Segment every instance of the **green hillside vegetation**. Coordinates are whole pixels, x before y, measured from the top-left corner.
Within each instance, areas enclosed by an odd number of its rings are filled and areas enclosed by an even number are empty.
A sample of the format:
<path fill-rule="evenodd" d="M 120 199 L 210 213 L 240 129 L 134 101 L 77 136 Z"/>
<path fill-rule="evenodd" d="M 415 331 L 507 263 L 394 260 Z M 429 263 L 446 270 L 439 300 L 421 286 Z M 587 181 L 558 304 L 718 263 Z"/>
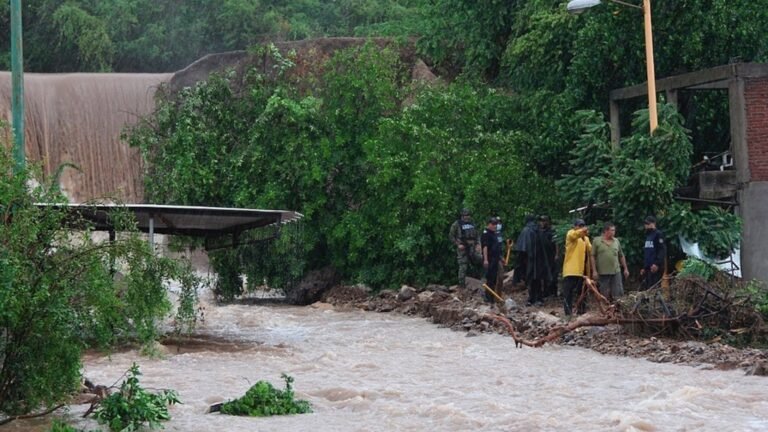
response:
<path fill-rule="evenodd" d="M 424 0 L 231 0 L 209 1 L 155 0 L 23 0 L 25 65 L 30 72 L 168 72 L 180 69 L 206 54 L 241 49 L 260 42 L 283 40 L 296 40 L 329 36 L 372 35 L 395 36 L 415 34 L 422 8 L 417 8 Z M 0 35 L 0 70 L 9 70 L 10 33 L 4 30 Z M 9 29 L 9 1 L 0 4 L 0 28 Z"/>
<path fill-rule="evenodd" d="M 422 20 L 399 36 L 418 36 L 417 51 L 445 81 L 445 85 L 413 86 L 391 52 L 339 52 L 322 71 L 303 80 L 313 83 L 310 90 L 293 82 L 290 63 L 281 77 L 252 76 L 246 91 L 233 92 L 232 75 L 220 75 L 162 104 L 150 125 L 135 132 L 131 143 L 141 147 L 151 166 L 164 175 L 147 177 L 151 199 L 161 202 L 284 207 L 300 210 L 307 215 L 302 270 L 333 264 L 349 279 L 379 286 L 394 286 L 402 283 L 451 282 L 453 253 L 445 238 L 446 229 L 461 206 L 471 206 L 479 218 L 497 212 L 505 219 L 508 232 L 515 232 L 527 211 L 564 217 L 563 210 L 608 199 L 614 203 L 613 215 L 630 241 L 640 239 L 640 215 L 655 213 L 665 217 L 669 235 L 688 234 L 722 255 L 739 231 L 738 221 L 720 212 L 697 214 L 671 200 L 674 188 L 685 185 L 691 163 L 707 151 L 728 146 L 727 98 L 720 94 L 682 97 L 686 116 L 668 115 L 661 120 L 665 136 L 649 142 L 641 121 L 627 141 L 626 155 L 612 154 L 606 136 L 593 135 L 606 127 L 597 113 L 590 133 L 604 144 L 591 148 L 583 138 L 585 124 L 577 111 L 588 109 L 606 113 L 608 90 L 642 82 L 645 77 L 641 14 L 609 3 L 580 16 L 568 15 L 562 1 L 542 0 L 524 2 L 439 0 L 407 4 L 420 12 L 409 18 Z M 751 2 L 696 1 L 660 3 L 654 11 L 658 77 L 724 64 L 731 60 L 758 61 L 765 59 L 767 45 L 765 12 Z M 217 259 L 252 276 L 264 276 L 263 264 L 230 256 Z M 723 226 L 727 236 L 707 240 L 704 220 Z M 671 145 L 680 150 L 667 162 L 653 151 Z M 588 171 L 605 176 L 584 180 Z M 615 172 L 624 176 L 608 181 Z"/>

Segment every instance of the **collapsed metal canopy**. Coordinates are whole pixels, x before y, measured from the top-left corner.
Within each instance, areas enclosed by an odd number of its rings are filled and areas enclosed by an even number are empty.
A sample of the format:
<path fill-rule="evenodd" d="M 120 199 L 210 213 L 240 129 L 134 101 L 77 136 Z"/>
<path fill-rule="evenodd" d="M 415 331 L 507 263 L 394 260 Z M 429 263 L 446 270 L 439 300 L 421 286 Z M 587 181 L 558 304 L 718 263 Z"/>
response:
<path fill-rule="evenodd" d="M 298 220 L 304 216 L 300 213 L 291 211 L 235 208 L 184 206 L 143 204 L 51 204 L 39 203 L 39 207 L 48 207 L 65 208 L 69 211 L 94 224 L 93 229 L 107 231 L 114 231 L 109 215 L 111 211 L 126 210 L 135 214 L 139 230 L 150 234 L 186 235 L 184 236 L 212 237 L 231 234 L 236 236 L 248 230 L 272 225 L 276 226 Z"/>

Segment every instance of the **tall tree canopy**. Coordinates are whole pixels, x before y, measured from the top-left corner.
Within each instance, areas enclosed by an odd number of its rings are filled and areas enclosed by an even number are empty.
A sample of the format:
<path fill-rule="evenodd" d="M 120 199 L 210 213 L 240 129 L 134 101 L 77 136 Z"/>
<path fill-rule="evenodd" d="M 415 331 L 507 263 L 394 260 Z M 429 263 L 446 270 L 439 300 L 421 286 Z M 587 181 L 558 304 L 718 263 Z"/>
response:
<path fill-rule="evenodd" d="M 421 0 L 232 0 L 210 1 L 166 0 L 25 0 L 23 9 L 25 58 L 27 70 L 35 72 L 111 71 L 120 72 L 164 72 L 178 70 L 208 53 L 242 49 L 259 42 L 282 40 L 294 40 L 326 36 L 381 35 L 395 36 L 412 34 L 419 23 Z M 0 69 L 9 69 L 10 33 L 4 30 L 0 35 Z M 0 3 L 0 28 L 9 29 L 9 5 L 8 1 Z"/>

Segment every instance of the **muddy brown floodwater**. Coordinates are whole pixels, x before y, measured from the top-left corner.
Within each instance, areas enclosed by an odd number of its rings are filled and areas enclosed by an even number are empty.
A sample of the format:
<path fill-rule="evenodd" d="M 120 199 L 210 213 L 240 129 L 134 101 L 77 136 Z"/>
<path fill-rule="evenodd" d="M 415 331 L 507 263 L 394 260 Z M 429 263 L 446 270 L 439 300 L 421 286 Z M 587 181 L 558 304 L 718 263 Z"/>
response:
<path fill-rule="evenodd" d="M 84 375 L 97 384 L 113 384 L 134 361 L 140 363 L 144 387 L 177 389 L 183 404 L 171 408 L 172 421 L 165 423 L 165 430 L 175 431 L 644 431 L 768 431 L 768 382 L 765 378 L 744 376 L 742 371 L 717 371 L 604 355 L 576 347 L 548 346 L 541 349 L 515 349 L 512 339 L 498 334 L 485 334 L 475 337 L 435 326 L 423 319 L 359 311 L 343 312 L 325 308 L 245 305 L 207 306 L 205 323 L 200 326 L 191 342 L 170 341 L 164 359 L 146 359 L 133 350 L 108 356 L 88 355 L 84 360 Z M 254 382 L 264 379 L 282 387 L 280 375 L 284 372 L 294 377 L 297 395 L 313 404 L 313 414 L 265 418 L 245 418 L 204 413 L 210 404 L 241 396 Z M 76 406 L 67 414 L 58 415 L 79 428 L 97 428 L 95 421 L 79 419 L 86 406 Z M 43 431 L 52 419 L 14 422 L 5 429 L 11 431 Z"/>

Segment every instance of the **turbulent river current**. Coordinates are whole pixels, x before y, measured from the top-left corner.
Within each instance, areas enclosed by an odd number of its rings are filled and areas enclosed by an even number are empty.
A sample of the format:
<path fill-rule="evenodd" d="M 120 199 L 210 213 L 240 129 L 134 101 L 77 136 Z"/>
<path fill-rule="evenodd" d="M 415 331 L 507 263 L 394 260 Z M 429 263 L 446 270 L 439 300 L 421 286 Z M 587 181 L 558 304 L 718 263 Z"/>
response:
<path fill-rule="evenodd" d="M 113 384 L 134 361 L 141 365 L 143 387 L 177 389 L 183 404 L 171 407 L 172 420 L 164 424 L 167 431 L 624 431 L 768 431 L 768 382 L 765 378 L 744 376 L 740 371 L 716 371 L 605 355 L 574 347 L 548 346 L 541 349 L 516 349 L 511 338 L 495 334 L 471 337 L 436 326 L 422 319 L 358 311 L 339 312 L 326 308 L 240 305 L 206 306 L 205 320 L 190 343 L 166 346 L 165 357 L 152 359 L 140 356 L 135 350 L 105 356 L 92 354 L 84 358 L 84 375 L 96 384 Z M 241 396 L 257 380 L 267 380 L 282 388 L 281 372 L 294 376 L 297 396 L 310 402 L 315 413 L 271 418 L 244 418 L 205 413 L 209 405 Z M 79 418 L 88 406 L 76 406 L 57 416 L 80 428 L 96 429 L 96 422 Z M 17 421 L 5 427 L 10 431 L 44 431 L 51 420 Z"/>

